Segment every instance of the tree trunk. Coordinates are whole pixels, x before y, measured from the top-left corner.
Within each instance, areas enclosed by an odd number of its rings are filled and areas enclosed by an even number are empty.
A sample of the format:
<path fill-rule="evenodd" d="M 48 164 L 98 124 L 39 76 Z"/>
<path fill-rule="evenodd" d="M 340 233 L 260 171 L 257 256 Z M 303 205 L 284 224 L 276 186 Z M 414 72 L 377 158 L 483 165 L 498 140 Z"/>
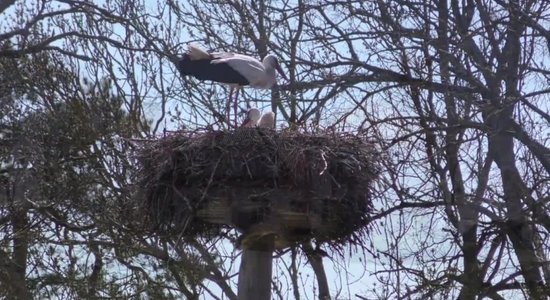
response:
<path fill-rule="evenodd" d="M 323 259 L 322 255 L 318 251 L 314 250 L 310 242 L 302 244 L 305 253 L 315 273 L 319 289 L 319 293 L 318 300 L 331 300 L 330 292 L 326 275 L 322 259 Z"/>
<path fill-rule="evenodd" d="M 272 255 L 274 248 L 274 241 L 272 236 L 269 241 L 264 241 L 260 247 L 253 247 L 243 250 L 241 257 L 241 262 L 239 274 L 238 289 L 238 300 L 271 300 L 271 294 L 272 262 Z"/>
<path fill-rule="evenodd" d="M 12 223 L 14 235 L 13 242 L 13 251 L 10 269 L 12 270 L 11 276 L 13 276 L 11 283 L 11 290 L 10 295 L 11 299 L 32 299 L 26 284 L 26 273 L 28 253 L 28 247 L 29 243 L 28 236 L 28 219 L 26 209 L 19 209 L 21 210 L 12 212 Z"/>

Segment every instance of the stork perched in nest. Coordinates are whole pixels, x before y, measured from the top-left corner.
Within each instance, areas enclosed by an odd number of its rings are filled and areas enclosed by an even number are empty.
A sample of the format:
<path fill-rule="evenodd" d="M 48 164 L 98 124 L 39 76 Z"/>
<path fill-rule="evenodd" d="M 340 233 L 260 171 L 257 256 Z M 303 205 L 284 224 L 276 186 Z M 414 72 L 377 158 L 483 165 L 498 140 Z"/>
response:
<path fill-rule="evenodd" d="M 257 126 L 262 128 L 266 128 L 273 129 L 275 126 L 275 114 L 272 112 L 268 112 L 262 115 L 260 111 L 256 108 L 250 108 L 247 112 L 246 118 L 241 125 L 241 127 L 255 127 Z"/>
<path fill-rule="evenodd" d="M 189 75 L 201 80 L 206 80 L 229 84 L 230 88 L 229 98 L 226 106 L 228 115 L 227 118 L 229 123 L 229 112 L 231 103 L 233 100 L 235 119 L 237 114 L 237 100 L 240 87 L 247 86 L 258 89 L 271 89 L 276 83 L 276 70 L 286 81 L 287 79 L 281 68 L 277 58 L 272 55 L 267 55 L 262 62 L 250 56 L 240 54 L 219 52 L 215 53 L 209 53 L 202 49 L 194 45 L 189 45 L 187 51 L 177 65 L 179 72 L 183 75 Z M 237 87 L 235 99 L 232 99 L 233 92 Z"/>
<path fill-rule="evenodd" d="M 249 128 L 257 126 L 258 123 L 261 117 L 261 111 L 256 108 L 250 108 L 247 112 L 246 117 L 242 124 L 241 123 L 241 127 L 247 127 Z"/>
<path fill-rule="evenodd" d="M 264 128 L 274 129 L 275 125 L 275 113 L 270 111 L 262 115 L 259 121 L 258 126 Z"/>

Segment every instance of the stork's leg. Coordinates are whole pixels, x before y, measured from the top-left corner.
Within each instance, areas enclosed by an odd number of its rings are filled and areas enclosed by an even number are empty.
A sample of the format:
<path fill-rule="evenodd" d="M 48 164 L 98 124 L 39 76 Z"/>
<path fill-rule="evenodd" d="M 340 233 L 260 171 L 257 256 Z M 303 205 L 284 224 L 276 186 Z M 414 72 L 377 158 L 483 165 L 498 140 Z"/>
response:
<path fill-rule="evenodd" d="M 236 129 L 238 126 L 237 116 L 238 112 L 238 97 L 240 89 L 241 88 L 236 88 L 236 92 L 234 100 L 234 115 L 235 121 L 234 119 L 235 127 Z"/>
<path fill-rule="evenodd" d="M 230 116 L 231 104 L 233 92 L 233 87 L 230 87 L 229 97 L 226 103 L 226 120 L 229 130 L 231 127 L 231 121 Z"/>

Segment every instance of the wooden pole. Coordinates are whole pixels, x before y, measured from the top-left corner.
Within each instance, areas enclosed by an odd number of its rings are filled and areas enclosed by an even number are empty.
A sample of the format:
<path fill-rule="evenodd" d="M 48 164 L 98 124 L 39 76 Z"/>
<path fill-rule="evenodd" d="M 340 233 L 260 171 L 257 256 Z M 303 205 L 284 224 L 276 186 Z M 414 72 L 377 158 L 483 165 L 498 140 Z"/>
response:
<path fill-rule="evenodd" d="M 266 237 L 262 237 L 261 241 L 258 241 L 249 247 L 244 249 L 241 255 L 241 263 L 239 272 L 238 289 L 238 300 L 270 300 L 271 298 L 272 261 L 272 256 L 274 249 L 274 240 L 272 235 Z"/>

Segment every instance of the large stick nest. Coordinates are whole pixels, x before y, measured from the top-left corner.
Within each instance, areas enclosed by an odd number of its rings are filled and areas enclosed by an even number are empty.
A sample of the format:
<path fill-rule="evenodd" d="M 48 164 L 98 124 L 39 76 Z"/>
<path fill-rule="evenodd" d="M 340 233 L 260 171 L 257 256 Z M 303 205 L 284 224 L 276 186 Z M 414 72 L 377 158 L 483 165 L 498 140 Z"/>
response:
<path fill-rule="evenodd" d="M 243 245 L 253 243 L 261 237 L 274 236 L 276 248 L 283 248 L 297 242 L 309 239 L 335 244 L 339 244 L 358 239 L 366 230 L 372 209 L 371 196 L 372 185 L 379 172 L 378 153 L 373 145 L 358 137 L 351 135 L 321 134 L 307 134 L 295 132 L 278 132 L 253 128 L 243 128 L 233 131 L 179 132 L 145 144 L 139 155 L 141 163 L 141 186 L 144 190 L 144 211 L 157 232 L 181 234 L 191 237 L 217 235 L 223 227 L 231 226 L 243 232 Z"/>

